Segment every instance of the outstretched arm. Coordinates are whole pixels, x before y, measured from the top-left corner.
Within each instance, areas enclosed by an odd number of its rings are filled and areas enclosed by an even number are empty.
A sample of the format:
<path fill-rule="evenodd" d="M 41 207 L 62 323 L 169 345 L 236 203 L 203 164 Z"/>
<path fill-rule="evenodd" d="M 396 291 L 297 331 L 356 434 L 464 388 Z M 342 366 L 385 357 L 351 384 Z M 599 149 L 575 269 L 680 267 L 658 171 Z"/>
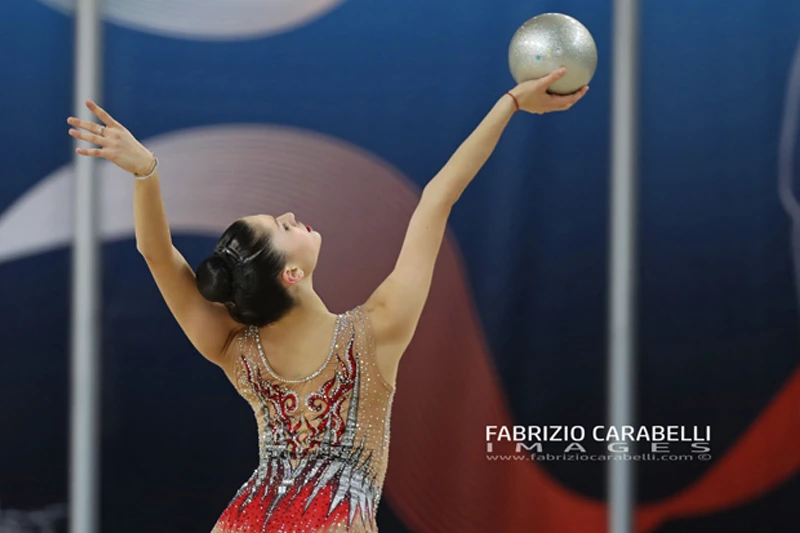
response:
<path fill-rule="evenodd" d="M 82 155 L 105 158 L 124 170 L 142 177 L 152 171 L 152 176 L 146 179 L 137 179 L 134 188 L 134 213 L 137 248 L 145 260 L 171 312 L 196 349 L 206 358 L 227 370 L 228 359 L 225 355 L 231 339 L 239 326 L 231 318 L 223 306 L 206 301 L 198 291 L 194 272 L 180 253 L 173 245 L 161 193 L 158 171 L 154 155 L 135 139 L 131 133 L 94 102 L 88 101 L 86 106 L 104 123 L 105 127 L 71 117 L 67 121 L 73 128 L 68 132 L 74 137 L 100 146 L 100 148 L 79 148 L 75 151 Z"/>
<path fill-rule="evenodd" d="M 399 360 L 412 338 L 429 292 L 435 263 L 440 249 L 450 211 L 463 192 L 492 154 L 505 128 L 517 109 L 517 101 L 521 110 L 539 114 L 552 111 L 568 109 L 586 93 L 588 86 L 571 96 L 555 96 L 547 93 L 545 89 L 566 73 L 557 71 L 542 79 L 521 84 L 499 100 L 478 126 L 457 150 L 446 164 L 424 189 L 419 203 L 412 217 L 394 270 L 365 303 L 365 310 L 371 315 L 376 343 L 376 355 L 381 373 L 390 383 L 394 382 Z"/>

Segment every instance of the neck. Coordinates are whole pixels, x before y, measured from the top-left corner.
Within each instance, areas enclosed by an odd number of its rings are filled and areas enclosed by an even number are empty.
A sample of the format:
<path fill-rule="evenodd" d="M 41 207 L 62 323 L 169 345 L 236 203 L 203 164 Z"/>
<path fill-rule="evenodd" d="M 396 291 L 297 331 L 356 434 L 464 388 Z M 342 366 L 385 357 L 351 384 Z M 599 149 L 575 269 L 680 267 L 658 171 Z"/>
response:
<path fill-rule="evenodd" d="M 310 279 L 307 283 L 297 287 L 293 293 L 295 303 L 291 311 L 277 322 L 266 327 L 264 331 L 264 338 L 268 338 L 272 342 L 280 342 L 284 339 L 295 337 L 299 333 L 311 331 L 331 321 L 333 315 L 319 296 L 314 290 Z"/>

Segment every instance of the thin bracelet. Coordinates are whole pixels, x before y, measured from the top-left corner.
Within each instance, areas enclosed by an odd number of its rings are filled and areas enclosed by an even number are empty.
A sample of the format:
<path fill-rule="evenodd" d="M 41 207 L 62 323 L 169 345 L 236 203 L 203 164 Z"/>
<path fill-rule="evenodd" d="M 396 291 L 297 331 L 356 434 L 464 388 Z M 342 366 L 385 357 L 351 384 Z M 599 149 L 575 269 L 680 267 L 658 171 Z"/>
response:
<path fill-rule="evenodd" d="M 520 109 L 519 103 L 516 97 L 515 97 L 510 91 L 505 94 L 509 95 L 512 98 L 516 107 L 516 111 L 519 111 Z"/>
<path fill-rule="evenodd" d="M 134 173 L 134 176 L 139 180 L 145 180 L 153 176 L 158 168 L 159 162 L 157 156 L 154 156 L 154 162 L 152 168 L 147 175 L 139 175 Z"/>

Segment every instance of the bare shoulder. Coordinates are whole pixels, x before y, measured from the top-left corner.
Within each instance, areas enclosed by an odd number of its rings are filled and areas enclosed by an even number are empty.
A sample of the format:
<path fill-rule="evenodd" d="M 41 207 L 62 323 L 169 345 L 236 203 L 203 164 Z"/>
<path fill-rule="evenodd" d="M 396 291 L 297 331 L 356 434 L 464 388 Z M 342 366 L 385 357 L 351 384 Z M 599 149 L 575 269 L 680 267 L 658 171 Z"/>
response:
<path fill-rule="evenodd" d="M 400 336 L 398 335 L 397 318 L 393 312 L 392 306 L 387 304 L 386 300 L 374 295 L 369 300 L 360 306 L 365 318 L 369 320 L 373 339 L 376 347 L 397 344 Z"/>
<path fill-rule="evenodd" d="M 394 268 L 388 276 L 377 288 L 363 306 L 373 323 L 376 357 L 380 371 L 393 379 L 396 374 L 399 361 L 413 338 L 430 290 L 435 264 L 442 242 L 452 204 L 443 200 L 443 195 L 426 187 L 417 207 L 412 215 L 401 250 Z"/>
<path fill-rule="evenodd" d="M 361 306 L 362 311 L 371 325 L 374 353 L 377 366 L 381 375 L 390 385 L 395 386 L 400 360 L 409 343 L 404 341 L 402 336 L 397 336 L 396 320 L 392 320 L 390 314 L 390 308 L 371 299 Z"/>

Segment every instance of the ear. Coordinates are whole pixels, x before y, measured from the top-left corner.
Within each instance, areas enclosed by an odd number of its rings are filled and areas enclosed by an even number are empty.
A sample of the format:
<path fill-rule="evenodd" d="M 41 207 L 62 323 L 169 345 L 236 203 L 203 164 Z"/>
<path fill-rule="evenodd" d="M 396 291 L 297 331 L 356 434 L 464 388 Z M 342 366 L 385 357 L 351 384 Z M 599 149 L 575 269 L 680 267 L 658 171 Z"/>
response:
<path fill-rule="evenodd" d="M 287 284 L 292 285 L 299 283 L 304 277 L 304 273 L 302 269 L 295 267 L 287 267 L 282 274 L 282 278 Z"/>

